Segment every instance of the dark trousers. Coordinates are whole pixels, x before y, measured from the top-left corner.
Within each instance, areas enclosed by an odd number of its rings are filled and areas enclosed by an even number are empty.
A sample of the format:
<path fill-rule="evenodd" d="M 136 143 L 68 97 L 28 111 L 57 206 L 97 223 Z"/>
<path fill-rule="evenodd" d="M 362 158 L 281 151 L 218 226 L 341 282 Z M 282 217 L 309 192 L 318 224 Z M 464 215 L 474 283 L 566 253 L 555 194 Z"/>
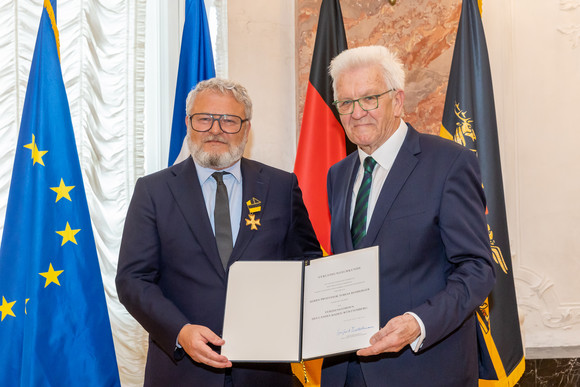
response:
<path fill-rule="evenodd" d="M 358 358 L 354 352 L 349 359 L 348 365 L 346 382 L 345 383 L 345 387 L 366 387 L 366 384 Z"/>

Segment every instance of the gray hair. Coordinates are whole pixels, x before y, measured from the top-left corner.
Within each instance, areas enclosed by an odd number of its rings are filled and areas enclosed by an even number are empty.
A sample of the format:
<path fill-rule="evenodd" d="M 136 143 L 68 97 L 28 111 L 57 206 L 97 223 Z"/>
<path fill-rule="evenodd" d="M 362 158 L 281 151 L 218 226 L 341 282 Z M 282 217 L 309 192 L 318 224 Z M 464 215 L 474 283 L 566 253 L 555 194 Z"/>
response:
<path fill-rule="evenodd" d="M 188 114 L 192 111 L 194 102 L 198 94 L 203 91 L 210 90 L 222 94 L 226 94 L 228 93 L 233 96 L 236 101 L 244 105 L 245 117 L 241 117 L 246 119 L 251 120 L 252 112 L 252 103 L 246 88 L 240 84 L 228 79 L 218 78 L 211 78 L 211 79 L 199 82 L 189 93 L 186 100 L 186 114 Z"/>
<path fill-rule="evenodd" d="M 405 74 L 402 62 L 397 56 L 384 46 L 366 46 L 349 49 L 344 51 L 335 57 L 331 62 L 329 68 L 329 72 L 333 80 L 333 89 L 335 100 L 337 97 L 337 81 L 340 76 L 349 70 L 367 66 L 377 65 L 381 67 L 387 88 L 393 88 L 397 90 L 404 90 L 405 82 Z"/>

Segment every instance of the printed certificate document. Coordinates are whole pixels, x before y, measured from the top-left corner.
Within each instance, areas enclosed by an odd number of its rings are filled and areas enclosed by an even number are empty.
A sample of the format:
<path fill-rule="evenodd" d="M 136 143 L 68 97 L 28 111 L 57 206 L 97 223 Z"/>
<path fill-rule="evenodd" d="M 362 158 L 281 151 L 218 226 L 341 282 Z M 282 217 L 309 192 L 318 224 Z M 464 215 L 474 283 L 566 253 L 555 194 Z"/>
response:
<path fill-rule="evenodd" d="M 368 346 L 370 337 L 379 330 L 379 261 L 378 246 L 308 261 L 239 261 L 230 266 L 223 331 L 225 343 L 220 352 L 232 361 L 275 362 L 297 362 L 303 359 L 308 359 L 355 351 Z"/>

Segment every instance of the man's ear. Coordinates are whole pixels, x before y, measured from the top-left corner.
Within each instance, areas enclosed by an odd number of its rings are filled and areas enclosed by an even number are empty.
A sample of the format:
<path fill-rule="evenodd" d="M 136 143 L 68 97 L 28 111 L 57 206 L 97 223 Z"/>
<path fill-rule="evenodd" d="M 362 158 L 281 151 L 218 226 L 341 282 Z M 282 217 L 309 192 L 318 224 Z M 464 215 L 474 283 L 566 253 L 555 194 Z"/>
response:
<path fill-rule="evenodd" d="M 397 90 L 395 95 L 393 99 L 393 110 L 394 116 L 399 118 L 402 117 L 404 110 L 404 103 L 405 95 L 403 90 Z"/>

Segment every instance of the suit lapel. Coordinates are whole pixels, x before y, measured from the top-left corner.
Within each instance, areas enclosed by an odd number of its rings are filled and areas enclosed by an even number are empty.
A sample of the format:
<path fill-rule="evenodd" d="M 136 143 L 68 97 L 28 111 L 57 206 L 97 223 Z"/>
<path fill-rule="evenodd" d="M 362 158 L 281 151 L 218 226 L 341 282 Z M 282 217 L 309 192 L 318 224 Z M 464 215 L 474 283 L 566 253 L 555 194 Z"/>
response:
<path fill-rule="evenodd" d="M 363 239 L 361 248 L 371 246 L 375 241 L 387 215 L 400 191 L 417 164 L 418 160 L 416 156 L 420 151 L 419 137 L 417 132 L 409 125 L 407 135 L 380 192 L 378 199 L 371 218 L 366 237 Z"/>
<path fill-rule="evenodd" d="M 223 276 L 225 273 L 222 265 L 209 218 L 207 212 L 203 195 L 193 159 L 191 157 L 182 163 L 182 169 L 176 170 L 174 178 L 169 180 L 168 184 L 173 196 L 184 216 L 194 237 L 205 252 L 208 258 L 218 273 Z"/>
<path fill-rule="evenodd" d="M 353 187 L 360 164 L 360 161 L 357 150 L 349 156 L 353 159 L 348 162 L 345 175 L 351 178 L 347 180 L 348 184 L 345 191 L 340 193 L 341 197 L 344 198 L 344 208 L 342 215 L 345 220 L 345 227 L 343 227 L 343 239 L 346 243 L 346 250 L 349 251 L 354 249 L 352 241 L 350 217 L 352 203 Z"/>
<path fill-rule="evenodd" d="M 260 219 L 267 210 L 268 212 L 267 197 L 270 177 L 263 173 L 262 168 L 258 163 L 242 158 L 241 162 L 242 184 L 242 211 L 240 229 L 228 264 L 230 264 L 240 259 L 255 234 L 260 231 L 260 227 L 256 230 L 252 230 L 250 225 L 246 225 L 246 219 L 250 220 L 250 211 L 247 202 L 255 198 L 261 202 L 261 208 L 259 212 L 253 213 L 255 219 Z"/>

